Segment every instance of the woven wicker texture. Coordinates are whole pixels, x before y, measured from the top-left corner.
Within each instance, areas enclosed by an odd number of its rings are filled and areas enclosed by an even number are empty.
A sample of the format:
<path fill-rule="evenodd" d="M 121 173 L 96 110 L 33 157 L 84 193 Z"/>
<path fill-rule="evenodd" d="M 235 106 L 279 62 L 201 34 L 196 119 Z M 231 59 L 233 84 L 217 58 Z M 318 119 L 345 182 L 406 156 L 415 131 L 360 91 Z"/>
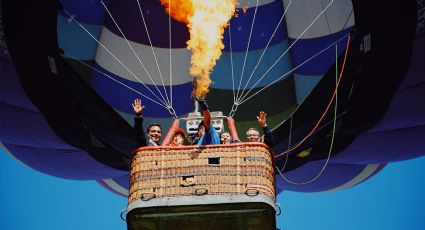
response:
<path fill-rule="evenodd" d="M 263 194 L 275 200 L 275 184 L 273 162 L 272 156 L 268 149 L 262 144 L 243 143 L 232 145 L 213 145 L 203 148 L 199 148 L 194 146 L 182 147 L 157 147 L 141 148 L 134 154 L 131 165 L 129 203 L 139 199 L 148 200 L 153 198 L 200 195 L 227 195 L 245 194 L 251 196 Z"/>

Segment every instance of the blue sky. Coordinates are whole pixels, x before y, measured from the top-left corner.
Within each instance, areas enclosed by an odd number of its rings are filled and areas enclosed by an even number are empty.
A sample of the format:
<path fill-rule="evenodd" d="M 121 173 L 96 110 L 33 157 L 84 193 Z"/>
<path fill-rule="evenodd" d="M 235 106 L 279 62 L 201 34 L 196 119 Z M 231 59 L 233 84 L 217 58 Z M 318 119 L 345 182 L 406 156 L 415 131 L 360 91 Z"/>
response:
<path fill-rule="evenodd" d="M 418 230 L 425 230 L 425 183 L 422 177 L 425 176 L 425 156 L 417 159 L 390 164 L 377 175 L 369 180 L 353 188 L 339 192 L 325 193 L 304 193 L 284 192 L 277 197 L 283 211 L 282 215 L 278 217 L 278 224 L 281 229 L 288 230 L 297 230 L 324 229 L 328 230 L 339 229 L 349 230 L 353 229 Z M 24 230 L 29 229 L 58 230 L 77 229 L 84 230 L 88 229 L 117 230 L 126 229 L 126 225 L 119 217 L 120 211 L 128 205 L 125 198 L 116 195 L 108 191 L 93 181 L 73 181 L 52 177 L 33 170 L 14 160 L 0 149 L 0 229 Z"/>

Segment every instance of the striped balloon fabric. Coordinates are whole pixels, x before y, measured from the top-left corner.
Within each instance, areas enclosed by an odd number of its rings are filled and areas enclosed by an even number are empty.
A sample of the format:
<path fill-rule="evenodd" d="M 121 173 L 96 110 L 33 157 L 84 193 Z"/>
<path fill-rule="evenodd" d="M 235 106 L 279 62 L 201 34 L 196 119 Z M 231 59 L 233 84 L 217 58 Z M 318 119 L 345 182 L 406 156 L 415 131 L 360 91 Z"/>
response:
<path fill-rule="evenodd" d="M 277 191 L 288 190 L 306 192 L 333 191 L 349 188 L 370 178 L 377 173 L 389 162 L 421 157 L 425 151 L 424 142 L 419 138 L 424 136 L 424 53 L 423 0 L 396 1 L 334 0 L 238 0 L 237 9 L 224 31 L 223 38 L 224 49 L 211 73 L 212 84 L 207 99 L 211 111 L 219 111 L 234 118 L 240 137 L 244 140 L 246 130 L 251 127 L 261 130 L 256 117 L 261 110 L 267 113 L 267 123 L 275 138 L 274 152 L 277 169 Z M 145 108 L 143 115 L 145 124 L 160 123 L 164 134 L 175 118 L 184 118 L 196 109 L 195 102 L 191 97 L 193 77 L 189 74 L 191 55 L 186 43 L 190 37 L 187 25 L 171 18 L 158 0 L 61 0 L 59 1 L 2 1 L 0 18 L 0 147 L 17 160 L 40 172 L 71 180 L 95 180 L 111 191 L 123 196 L 129 193 L 129 169 L 132 151 L 137 147 L 133 128 L 134 116 L 131 104 L 137 98 L 141 99 Z M 325 110 L 334 91 L 338 91 L 339 101 L 337 119 L 331 113 L 334 107 L 330 106 L 329 112 L 310 138 L 286 160 L 284 152 L 306 136 Z M 334 90 L 335 78 L 347 60 L 340 89 Z"/>

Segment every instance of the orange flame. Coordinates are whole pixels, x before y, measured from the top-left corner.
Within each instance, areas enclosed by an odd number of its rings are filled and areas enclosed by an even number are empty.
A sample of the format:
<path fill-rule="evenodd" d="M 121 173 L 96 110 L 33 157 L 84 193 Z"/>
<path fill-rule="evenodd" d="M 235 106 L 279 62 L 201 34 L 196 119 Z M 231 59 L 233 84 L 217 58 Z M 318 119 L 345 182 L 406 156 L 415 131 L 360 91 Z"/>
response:
<path fill-rule="evenodd" d="M 187 43 L 188 49 L 192 50 L 190 73 L 195 79 L 194 89 L 192 93 L 193 97 L 205 97 L 209 91 L 209 87 L 211 83 L 210 75 L 217 61 L 221 55 L 224 46 L 222 42 L 224 30 L 232 16 L 235 14 L 237 0 L 173 0 L 169 5 L 169 0 L 161 0 L 161 4 L 165 6 L 168 13 L 176 20 L 186 23 L 189 29 L 190 35 L 190 39 Z"/>
<path fill-rule="evenodd" d="M 162 5 L 166 8 L 166 12 L 171 15 L 172 18 L 176 20 L 184 23 L 187 24 L 189 23 L 189 18 L 193 15 L 192 0 L 160 0 L 161 5 Z"/>

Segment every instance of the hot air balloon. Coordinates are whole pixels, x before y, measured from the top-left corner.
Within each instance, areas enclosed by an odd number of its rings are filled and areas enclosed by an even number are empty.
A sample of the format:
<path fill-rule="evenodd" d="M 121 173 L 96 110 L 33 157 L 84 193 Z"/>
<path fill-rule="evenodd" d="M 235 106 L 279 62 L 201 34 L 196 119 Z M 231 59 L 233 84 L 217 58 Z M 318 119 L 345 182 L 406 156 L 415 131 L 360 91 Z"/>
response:
<path fill-rule="evenodd" d="M 232 18 L 224 33 L 224 50 L 211 75 L 213 83 L 208 98 L 211 107 L 233 117 L 240 132 L 256 124 L 255 116 L 261 109 L 269 113 L 269 124 L 278 143 L 274 148 L 278 191 L 287 190 L 313 192 L 345 189 L 362 182 L 377 173 L 389 162 L 409 159 L 424 155 L 425 118 L 424 69 L 423 64 L 424 38 L 423 19 L 417 15 L 418 4 L 415 0 L 397 1 L 322 1 L 304 0 L 300 1 L 240 0 L 236 17 Z M 171 18 L 158 1 L 90 1 L 63 0 L 58 1 L 2 1 L 1 6 L 1 90 L 0 135 L 1 147 L 19 161 L 42 173 L 73 180 L 96 180 L 109 190 L 127 197 L 130 158 L 136 144 L 132 123 L 131 101 L 140 96 L 146 106 L 145 123 L 160 123 L 167 128 L 176 117 L 184 117 L 195 110 L 191 96 L 193 78 L 189 75 L 190 51 L 185 48 L 189 35 L 186 25 Z"/>

